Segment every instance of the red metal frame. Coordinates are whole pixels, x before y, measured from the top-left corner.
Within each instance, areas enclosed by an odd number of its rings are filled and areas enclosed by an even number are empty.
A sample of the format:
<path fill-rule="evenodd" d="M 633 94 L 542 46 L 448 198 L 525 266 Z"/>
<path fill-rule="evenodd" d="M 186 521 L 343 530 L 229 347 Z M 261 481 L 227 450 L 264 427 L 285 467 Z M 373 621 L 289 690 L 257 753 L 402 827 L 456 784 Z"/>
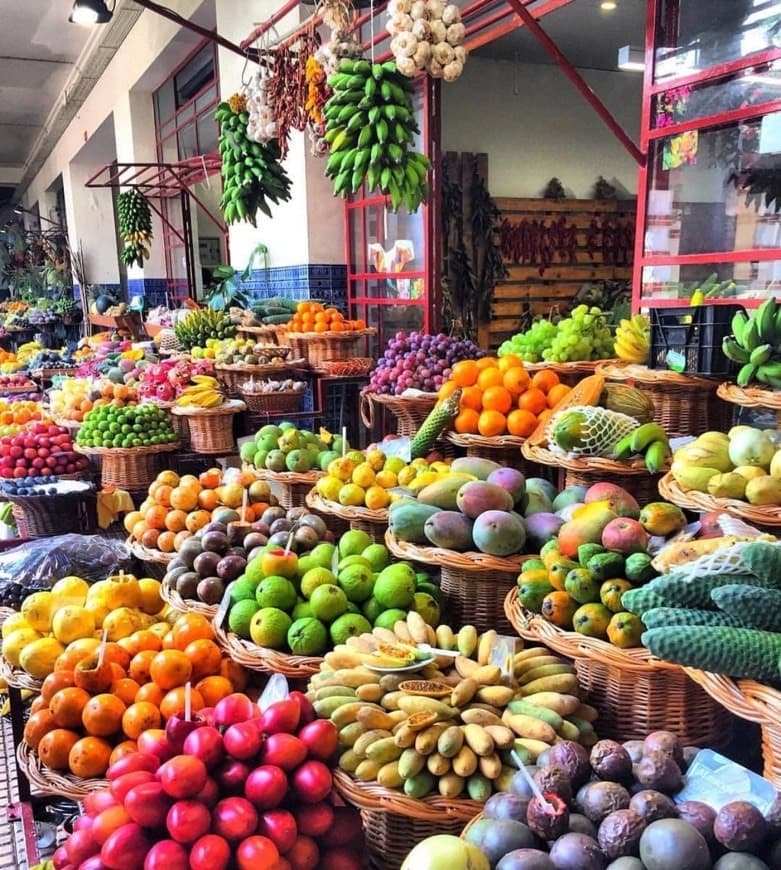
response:
<path fill-rule="evenodd" d="M 661 7 L 661 0 L 648 0 L 646 17 L 645 60 L 640 138 L 640 149 L 648 154 L 650 145 L 655 141 L 692 130 L 707 130 L 750 120 L 781 110 L 781 100 L 770 100 L 762 104 L 749 106 L 667 126 L 655 128 L 653 121 L 653 97 L 673 88 L 716 83 L 720 80 L 781 59 L 781 48 L 767 49 L 732 61 L 721 63 L 692 74 L 667 78 L 660 82 L 654 82 L 656 58 L 655 33 Z M 653 168 L 650 158 L 640 166 L 638 178 L 638 209 L 637 214 L 632 299 L 632 309 L 663 307 L 687 307 L 691 303 L 685 299 L 650 299 L 642 296 L 642 276 L 645 267 L 675 265 L 705 265 L 727 263 L 751 263 L 781 260 L 781 252 L 772 248 L 762 248 L 675 255 L 645 254 L 645 239 L 648 223 L 647 213 L 650 178 Z M 670 3 L 666 9 L 671 17 L 666 24 L 674 30 L 678 9 Z M 747 307 L 757 306 L 763 300 L 741 298 L 740 302 Z M 733 299 L 709 300 L 709 304 L 734 303 Z"/>

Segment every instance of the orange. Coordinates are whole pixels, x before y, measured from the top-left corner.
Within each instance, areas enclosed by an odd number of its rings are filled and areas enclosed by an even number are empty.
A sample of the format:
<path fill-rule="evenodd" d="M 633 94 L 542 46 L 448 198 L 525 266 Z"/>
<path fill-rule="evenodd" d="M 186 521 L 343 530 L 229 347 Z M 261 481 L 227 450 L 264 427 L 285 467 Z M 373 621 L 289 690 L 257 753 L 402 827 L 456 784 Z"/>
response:
<path fill-rule="evenodd" d="M 143 629 L 135 632 L 132 636 L 135 640 L 137 644 L 139 652 L 143 650 L 153 650 L 158 653 L 162 647 L 161 640 L 157 634 L 148 629 Z M 131 664 L 128 661 L 128 666 Z"/>
<path fill-rule="evenodd" d="M 186 646 L 194 640 L 203 639 L 214 640 L 214 632 L 209 620 L 200 613 L 185 613 L 177 619 L 172 628 L 176 650 L 184 650 Z"/>
<path fill-rule="evenodd" d="M 138 750 L 136 742 L 132 740 L 124 740 L 115 746 L 111 754 L 109 761 L 109 767 L 126 755 L 138 752 Z"/>
<path fill-rule="evenodd" d="M 560 383 L 552 387 L 547 394 L 547 400 L 550 408 L 555 408 L 562 399 L 569 394 L 570 390 L 569 386 Z"/>
<path fill-rule="evenodd" d="M 165 529 L 165 522 L 167 514 L 167 508 L 161 505 L 156 505 L 147 509 L 145 516 L 145 520 L 147 527 L 161 531 Z"/>
<path fill-rule="evenodd" d="M 128 675 L 137 682 L 142 685 L 150 680 L 150 668 L 151 662 L 157 653 L 154 650 L 146 649 L 138 652 L 133 658 L 130 663 Z"/>
<path fill-rule="evenodd" d="M 184 511 L 191 511 L 198 507 L 198 495 L 200 490 L 193 488 L 186 488 L 182 486 L 180 481 L 180 486 L 173 489 L 170 496 L 170 503 L 172 508 Z"/>
<path fill-rule="evenodd" d="M 44 679 L 40 691 L 40 695 L 47 705 L 55 693 L 62 689 L 72 687 L 75 685 L 72 671 L 58 671 L 56 670 Z"/>
<path fill-rule="evenodd" d="M 112 663 L 118 664 L 123 670 L 127 670 L 131 657 L 128 651 L 122 648 L 118 642 L 107 642 L 104 648 L 103 660 Z"/>
<path fill-rule="evenodd" d="M 56 658 L 54 668 L 55 672 L 72 672 L 76 664 L 90 654 L 87 650 L 76 647 L 69 647 Z"/>
<path fill-rule="evenodd" d="M 94 736 L 80 738 L 71 748 L 68 759 L 68 766 L 74 775 L 81 778 L 91 778 L 103 776 L 108 768 L 112 750 L 111 744 L 103 738 Z"/>
<path fill-rule="evenodd" d="M 185 511 L 175 509 L 170 511 L 167 515 L 165 521 L 165 528 L 169 531 L 176 533 L 186 529 L 186 523 L 187 515 Z"/>
<path fill-rule="evenodd" d="M 523 410 L 527 410 L 534 414 L 538 415 L 548 407 L 547 398 L 545 394 L 538 388 L 531 387 L 520 396 L 518 402 L 518 407 Z"/>
<path fill-rule="evenodd" d="M 462 360 L 454 364 L 451 374 L 451 378 L 457 385 L 462 387 L 471 386 L 475 384 L 480 371 L 477 361 L 473 360 Z"/>
<path fill-rule="evenodd" d="M 31 715 L 24 727 L 23 736 L 27 744 L 34 750 L 36 750 L 40 742 L 47 733 L 56 729 L 57 725 L 52 712 L 48 709 L 42 709 Z"/>
<path fill-rule="evenodd" d="M 479 414 L 477 410 L 468 408 L 461 411 L 454 420 L 453 427 L 455 431 L 460 434 L 476 434 L 478 430 L 478 426 Z"/>
<path fill-rule="evenodd" d="M 187 530 L 183 530 L 183 531 L 176 533 L 174 541 L 175 550 L 179 550 L 186 539 L 193 536 L 193 533 Z"/>
<path fill-rule="evenodd" d="M 82 712 L 90 698 L 89 693 L 85 690 L 74 686 L 61 689 L 53 695 L 49 703 L 49 708 L 53 714 L 55 722 L 59 728 L 76 728 L 82 725 Z"/>
<path fill-rule="evenodd" d="M 478 433 L 486 437 L 490 437 L 505 434 L 507 430 L 506 425 L 506 419 L 503 413 L 496 410 L 485 410 L 479 415 L 478 426 Z"/>
<path fill-rule="evenodd" d="M 147 702 L 159 707 L 165 694 L 161 688 L 154 682 L 148 682 L 140 686 L 134 699 L 134 703 Z"/>
<path fill-rule="evenodd" d="M 166 694 L 160 706 L 160 712 L 166 720 L 175 715 L 183 716 L 186 708 L 186 689 L 182 686 L 173 689 Z M 199 692 L 195 689 L 191 689 L 190 694 L 190 699 L 191 711 L 197 711 L 203 708 L 205 704 L 203 699 Z"/>
<path fill-rule="evenodd" d="M 189 532 L 194 533 L 211 521 L 211 514 L 205 510 L 195 510 L 187 515 L 186 525 Z"/>
<path fill-rule="evenodd" d="M 217 493 L 214 489 L 208 488 L 202 490 L 198 495 L 198 507 L 206 511 L 212 511 L 219 505 L 219 497 Z"/>
<path fill-rule="evenodd" d="M 468 408 L 478 411 L 482 409 L 482 399 L 483 395 L 482 390 L 479 386 L 471 386 L 462 388 L 462 393 L 460 401 L 460 407 L 462 410 Z"/>
<path fill-rule="evenodd" d="M 550 409 L 546 409 L 541 412 L 538 416 L 538 423 L 545 425 L 547 424 L 553 415 L 553 411 Z"/>
<path fill-rule="evenodd" d="M 153 484 L 153 488 L 150 489 L 150 496 L 156 504 L 167 507 L 170 506 L 170 497 L 173 490 L 171 486 L 164 484 Z"/>
<path fill-rule="evenodd" d="M 491 386 L 483 392 L 482 404 L 484 410 L 495 411 L 505 414 L 509 412 L 513 405 L 513 398 L 510 392 L 504 386 Z"/>
<path fill-rule="evenodd" d="M 147 702 L 136 702 L 127 708 L 122 717 L 122 730 L 127 737 L 134 740 L 144 731 L 155 728 L 160 728 L 162 724 L 161 712 L 154 704 Z"/>
<path fill-rule="evenodd" d="M 158 540 L 161 534 L 159 530 L 155 528 L 148 528 L 142 535 L 140 539 L 142 545 L 150 549 L 156 549 Z"/>
<path fill-rule="evenodd" d="M 498 368 L 492 367 L 486 367 L 481 370 L 478 376 L 477 385 L 482 391 L 484 391 L 493 386 L 501 385 L 503 381 L 503 374 Z"/>
<path fill-rule="evenodd" d="M 555 371 L 543 369 L 534 374 L 531 382 L 532 386 L 547 394 L 549 390 L 561 382 Z"/>
<path fill-rule="evenodd" d="M 523 366 L 523 362 L 519 357 L 514 354 L 506 354 L 498 358 L 498 369 L 504 374 L 510 369 L 516 367 Z"/>
<path fill-rule="evenodd" d="M 142 520 L 135 523 L 131 530 L 131 534 L 133 538 L 140 541 L 144 534 L 148 528 L 147 523 L 143 520 Z"/>
<path fill-rule="evenodd" d="M 41 761 L 46 767 L 56 770 L 67 770 L 70 750 L 79 741 L 79 735 L 74 731 L 61 728 L 57 728 L 45 734 L 38 744 L 38 755 Z"/>
<path fill-rule="evenodd" d="M 505 370 L 503 378 L 503 385 L 512 395 L 516 397 L 522 393 L 529 387 L 530 381 L 530 377 L 527 371 L 521 366 L 515 366 Z"/>
<path fill-rule="evenodd" d="M 455 381 L 451 380 L 446 380 L 438 390 L 438 397 L 441 401 L 451 395 L 458 387 Z"/>
<path fill-rule="evenodd" d="M 165 531 L 158 536 L 157 543 L 157 547 L 161 552 L 170 553 L 174 551 L 175 533 L 172 531 Z"/>
<path fill-rule="evenodd" d="M 192 642 L 185 647 L 183 653 L 189 660 L 192 666 L 191 680 L 195 682 L 207 676 L 218 674 L 222 657 L 221 651 L 215 642 L 205 639 L 199 639 Z"/>
<path fill-rule="evenodd" d="M 498 367 L 498 358 L 491 356 L 487 356 L 479 359 L 477 362 L 478 369 L 481 370 L 488 368 L 494 367 L 494 368 Z"/>
<path fill-rule="evenodd" d="M 127 651 L 131 658 L 139 652 L 139 647 L 136 639 L 134 635 L 131 635 L 127 637 L 119 639 L 117 643 L 123 650 Z"/>
<path fill-rule="evenodd" d="M 198 682 L 195 687 L 208 707 L 212 707 L 220 700 L 228 695 L 233 693 L 234 689 L 233 684 L 225 677 L 218 675 L 208 676 Z"/>
<path fill-rule="evenodd" d="M 150 678 L 164 690 L 169 690 L 183 685 L 191 678 L 193 669 L 191 662 L 185 652 L 177 650 L 166 650 L 158 653 L 152 660 L 150 664 Z"/>
<path fill-rule="evenodd" d="M 112 694 L 105 693 L 93 696 L 87 703 L 82 712 L 82 723 L 88 734 L 100 737 L 106 737 L 111 736 L 119 732 L 121 727 L 122 717 L 126 709 L 126 704 Z"/>
<path fill-rule="evenodd" d="M 123 678 L 127 676 L 126 671 L 118 663 L 114 662 L 108 662 L 111 671 L 111 675 L 112 681 L 118 680 Z"/>
<path fill-rule="evenodd" d="M 157 477 L 155 483 L 158 484 L 165 484 L 172 487 L 177 486 L 179 482 L 179 476 L 173 470 L 167 469 L 160 472 Z"/>
<path fill-rule="evenodd" d="M 142 512 L 135 510 L 127 513 L 124 518 L 123 523 L 125 529 L 130 535 L 131 534 L 136 523 L 142 522 L 144 518 Z"/>
<path fill-rule="evenodd" d="M 126 677 L 113 681 L 110 692 L 127 706 L 133 703 L 140 688 L 139 684 L 130 678 Z"/>
<path fill-rule="evenodd" d="M 538 420 L 536 416 L 527 410 L 515 409 L 508 414 L 507 419 L 507 429 L 510 435 L 521 437 L 527 437 L 534 431 L 538 424 Z"/>
<path fill-rule="evenodd" d="M 249 676 L 247 670 L 241 665 L 229 658 L 226 657 L 222 659 L 220 670 L 220 675 L 229 680 L 233 687 L 233 691 L 242 692 L 246 690 L 249 680 Z"/>
<path fill-rule="evenodd" d="M 48 704 L 43 699 L 40 695 L 38 697 L 34 698 L 30 706 L 29 712 L 31 716 L 32 715 L 39 711 L 44 709 L 48 709 Z"/>
<path fill-rule="evenodd" d="M 214 489 L 221 485 L 222 481 L 222 471 L 218 468 L 211 468 L 199 475 L 199 482 L 204 489 Z"/>

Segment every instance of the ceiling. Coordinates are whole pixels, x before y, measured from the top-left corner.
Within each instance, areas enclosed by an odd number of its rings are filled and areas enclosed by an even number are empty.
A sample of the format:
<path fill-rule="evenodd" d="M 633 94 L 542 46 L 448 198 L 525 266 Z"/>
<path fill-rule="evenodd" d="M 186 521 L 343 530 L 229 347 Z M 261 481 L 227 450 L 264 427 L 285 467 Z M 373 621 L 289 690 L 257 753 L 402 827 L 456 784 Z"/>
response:
<path fill-rule="evenodd" d="M 646 0 L 616 0 L 617 8 L 610 13 L 600 9 L 600 0 L 572 0 L 572 2 L 543 17 L 540 21 L 542 27 L 567 57 L 576 67 L 609 70 L 616 70 L 618 49 L 626 45 L 644 47 Z M 476 50 L 475 55 L 500 60 L 530 63 L 553 64 L 553 60 L 527 28 L 523 27 L 515 30 L 490 44 Z"/>
<path fill-rule="evenodd" d="M 67 20 L 73 0 L 25 0 L 18 2 L 4 0 L 0 33 L 0 167 L 21 167 L 29 155 L 33 145 L 90 35 L 90 28 L 69 24 Z"/>

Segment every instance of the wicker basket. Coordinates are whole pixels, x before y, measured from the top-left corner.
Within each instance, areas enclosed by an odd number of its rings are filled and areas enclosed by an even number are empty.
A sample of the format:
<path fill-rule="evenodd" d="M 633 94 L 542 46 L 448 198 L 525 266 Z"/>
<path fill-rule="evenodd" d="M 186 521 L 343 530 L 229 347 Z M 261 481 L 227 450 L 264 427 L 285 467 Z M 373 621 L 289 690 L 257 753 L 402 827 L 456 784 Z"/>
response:
<path fill-rule="evenodd" d="M 772 391 L 754 387 L 743 388 L 731 383 L 723 383 L 718 386 L 717 392 L 718 396 L 727 402 L 745 407 L 774 409 L 781 410 L 781 391 Z"/>
<path fill-rule="evenodd" d="M 484 818 L 484 814 L 481 812 L 472 819 L 463 829 L 460 835 L 461 839 L 466 839 L 468 833 L 472 827 L 476 823 Z"/>
<path fill-rule="evenodd" d="M 228 455 L 236 452 L 236 446 L 233 434 L 233 415 L 245 411 L 246 407 L 243 401 L 233 399 L 213 408 L 205 408 L 176 406 L 171 410 L 174 417 L 182 416 L 188 419 L 191 452 L 216 455 Z"/>
<path fill-rule="evenodd" d="M 27 538 L 42 538 L 71 533 L 90 534 L 97 530 L 97 497 L 94 487 L 90 486 L 82 490 L 53 495 L 23 496 L 5 493 L 3 498 L 12 504 L 12 510 L 21 536 Z"/>
<path fill-rule="evenodd" d="M 582 378 L 595 374 L 596 366 L 607 361 L 578 361 L 563 363 L 551 363 L 547 362 L 537 363 L 524 363 L 524 367 L 529 373 L 533 374 L 539 371 L 552 371 L 556 373 L 561 383 L 572 386 L 578 383 Z"/>
<path fill-rule="evenodd" d="M 709 494 L 693 490 L 684 491 L 670 472 L 659 481 L 659 491 L 663 498 L 682 508 L 703 513 L 718 510 L 722 510 L 753 525 L 775 528 L 776 533 L 781 525 L 781 505 L 752 505 L 743 500 L 724 498 L 717 498 Z"/>
<path fill-rule="evenodd" d="M 164 552 L 160 550 L 146 547 L 131 536 L 127 539 L 126 543 L 133 555 L 142 562 L 158 565 L 164 568 L 176 557 L 176 553 L 172 552 Z"/>
<path fill-rule="evenodd" d="M 360 529 L 367 533 L 374 543 L 383 542 L 388 525 L 388 509 L 373 510 L 358 506 L 343 506 L 335 502 L 324 499 L 313 489 L 306 496 L 306 505 L 321 516 L 328 517 L 333 516 L 349 523 L 350 529 Z"/>
<path fill-rule="evenodd" d="M 74 450 L 90 457 L 101 457 L 101 483 L 103 487 L 114 485 L 120 488 L 138 492 L 148 489 L 149 485 L 155 480 L 160 469 L 162 454 L 178 450 L 181 444 L 177 441 L 164 444 L 127 448 L 84 447 L 75 444 Z"/>
<path fill-rule="evenodd" d="M 763 761 L 763 776 L 771 782 L 777 789 L 781 788 L 781 694 L 778 690 L 752 680 L 734 680 L 728 677 L 695 669 L 687 668 L 686 672 L 708 695 L 730 712 L 742 718 L 760 724 Z"/>
<path fill-rule="evenodd" d="M 242 388 L 249 380 L 263 378 L 280 378 L 292 371 L 305 371 L 307 367 L 306 361 L 302 359 L 296 359 L 288 362 L 272 364 L 215 364 L 215 374 L 230 396 L 237 397 L 240 393 Z M 279 348 L 289 354 L 290 348 Z"/>
<path fill-rule="evenodd" d="M 306 506 L 306 497 L 319 478 L 323 476 L 324 472 L 313 470 L 306 472 L 277 472 L 258 467 L 255 471 L 258 479 L 266 481 L 272 485 L 273 491 L 277 497 L 280 505 L 287 510 L 291 508 Z"/>
<path fill-rule="evenodd" d="M 163 600 L 173 608 L 178 611 L 183 613 L 188 612 L 193 612 L 201 614 L 212 620 L 216 614 L 218 609 L 218 605 L 208 605 L 196 600 L 188 599 L 183 599 L 180 594 L 176 591 L 174 584 L 164 580 L 161 585 L 160 593 Z"/>
<path fill-rule="evenodd" d="M 56 425 L 67 430 L 70 435 L 75 438 L 82 425 L 82 421 L 59 419 L 59 418 L 54 421 Z"/>
<path fill-rule="evenodd" d="M 240 335 L 245 334 L 258 339 L 262 338 L 262 340 L 279 345 L 280 337 L 284 335 L 287 326 L 284 323 L 279 325 L 272 325 L 250 326 L 241 325 L 237 326 L 236 332 Z"/>
<path fill-rule="evenodd" d="M 347 803 L 360 809 L 363 819 L 369 867 L 373 870 L 398 870 L 413 847 L 424 838 L 439 834 L 459 835 L 466 822 L 471 820 L 482 810 L 482 804 L 465 798 L 448 798 L 434 796 L 418 799 L 407 797 L 403 792 L 384 788 L 373 782 L 367 783 L 355 781 L 340 769 L 333 773 L 335 790 Z"/>
<path fill-rule="evenodd" d="M 669 437 L 681 437 L 701 434 L 707 431 L 727 431 L 731 426 L 733 410 L 717 396 L 718 381 L 664 370 L 649 369 L 644 366 L 606 362 L 598 365 L 596 371 L 608 381 L 628 381 L 648 395 L 654 404 L 654 420 L 665 429 Z"/>
<path fill-rule="evenodd" d="M 84 779 L 68 774 L 51 770 L 43 765 L 37 755 L 25 741 L 21 741 L 17 747 L 16 756 L 17 762 L 21 770 L 26 776 L 33 787 L 42 793 L 62 796 L 78 802 L 92 792 L 101 789 L 108 788 L 109 782 L 105 779 Z"/>
<path fill-rule="evenodd" d="M 38 385 L 31 380 L 28 380 L 26 384 L 22 384 L 15 386 L 0 387 L 0 394 L 10 396 L 34 392 L 38 392 Z"/>
<path fill-rule="evenodd" d="M 268 392 L 247 392 L 242 385 L 239 389 L 238 395 L 245 403 L 250 412 L 257 414 L 276 414 L 295 413 L 300 410 L 304 393 L 296 390 Z"/>
<path fill-rule="evenodd" d="M 450 623 L 458 626 L 473 625 L 480 631 L 495 629 L 512 635 L 515 631 L 505 615 L 504 600 L 509 590 L 515 588 L 522 563 L 532 556 L 518 556 L 502 558 L 476 552 L 463 553 L 436 547 L 422 546 L 400 541 L 389 528 L 384 539 L 386 547 L 397 558 L 440 568 L 441 578 L 441 588 L 447 599 Z"/>
<path fill-rule="evenodd" d="M 250 641 L 244 640 L 234 633 L 228 630 L 218 618 L 219 614 L 215 613 L 213 620 L 216 641 L 232 660 L 248 669 L 264 673 L 279 673 L 289 679 L 308 679 L 319 671 L 324 658 L 294 655 L 259 646 Z"/>
<path fill-rule="evenodd" d="M 376 334 L 376 329 L 370 328 L 346 332 L 298 333 L 285 333 L 285 341 L 291 345 L 295 356 L 305 358 L 312 367 L 316 367 L 318 363 L 339 360 L 348 360 L 363 356 L 359 351 L 363 339 Z"/>
<path fill-rule="evenodd" d="M 531 465 L 525 458 L 521 451 L 525 439 L 517 436 L 507 435 L 489 437 L 472 434 L 460 434 L 449 431 L 444 436 L 445 440 L 454 445 L 465 450 L 467 456 L 490 459 L 504 466 L 515 468 L 524 471 Z"/>
<path fill-rule="evenodd" d="M 574 660 L 579 683 L 593 705 L 599 710 L 598 730 L 601 737 L 619 740 L 641 739 L 654 730 L 668 730 L 676 733 L 685 744 L 722 748 L 731 740 L 732 718 L 688 677 L 680 666 L 655 658 L 644 648 L 620 649 L 604 641 L 565 631 L 524 609 L 518 601 L 518 591 L 516 587 L 510 591 L 505 601 L 505 611 L 514 628 L 523 638 L 541 643 L 558 653 Z"/>
<path fill-rule="evenodd" d="M 362 394 L 360 410 L 362 421 L 368 429 L 372 429 L 375 423 L 375 405 L 385 410 L 395 419 L 397 434 L 411 437 L 415 435 L 423 422 L 436 404 L 438 398 L 436 394 L 428 393 L 417 396 L 395 396 L 370 392 Z"/>
<path fill-rule="evenodd" d="M 8 685 L 16 688 L 29 690 L 35 692 L 39 692 L 43 681 L 32 677 L 23 670 L 10 664 L 3 656 L 0 656 L 0 678 L 4 679 Z M 18 612 L 8 607 L 0 607 L 0 626 L 9 618 Z"/>
<path fill-rule="evenodd" d="M 347 360 L 324 360 L 314 363 L 313 370 L 322 375 L 329 377 L 360 377 L 368 375 L 374 364 L 374 359 L 370 357 L 357 357 Z"/>

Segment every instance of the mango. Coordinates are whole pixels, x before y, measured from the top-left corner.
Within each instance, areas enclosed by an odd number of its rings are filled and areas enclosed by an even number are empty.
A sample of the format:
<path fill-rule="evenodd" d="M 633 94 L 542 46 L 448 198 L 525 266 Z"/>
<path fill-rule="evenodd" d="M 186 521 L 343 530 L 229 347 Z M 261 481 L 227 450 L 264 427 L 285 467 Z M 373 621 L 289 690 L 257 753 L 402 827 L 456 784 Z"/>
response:
<path fill-rule="evenodd" d="M 424 530 L 426 520 L 441 509 L 432 505 L 413 503 L 393 503 L 389 511 L 388 525 L 395 537 L 401 541 L 420 544 L 428 543 Z"/>
<path fill-rule="evenodd" d="M 515 503 L 512 497 L 507 491 L 496 485 L 483 481 L 478 480 L 465 483 L 459 490 L 457 494 L 457 506 L 460 511 L 473 519 L 477 518 L 486 511 L 510 511 Z"/>
<path fill-rule="evenodd" d="M 526 539 L 525 527 L 522 522 L 511 515 L 500 509 L 483 511 L 476 519 L 472 531 L 472 535 L 475 545 L 481 552 L 501 557 L 522 552 Z"/>
<path fill-rule="evenodd" d="M 19 662 L 23 670 L 33 678 L 42 680 L 54 671 L 54 664 L 59 655 L 64 652 L 65 647 L 53 637 L 43 637 L 28 644 L 20 651 Z"/>
<path fill-rule="evenodd" d="M 472 534 L 473 520 L 456 510 L 448 509 L 443 509 L 429 517 L 424 524 L 424 533 L 426 537 L 434 546 L 459 551 L 466 551 L 472 549 L 474 545 Z"/>
<path fill-rule="evenodd" d="M 558 538 L 558 549 L 562 555 L 573 559 L 577 557 L 579 547 L 583 544 L 591 543 L 596 544 L 601 542 L 602 531 L 609 522 L 617 517 L 615 513 L 605 502 L 594 502 L 576 510 L 571 520 L 567 522 L 559 529 Z"/>
<path fill-rule="evenodd" d="M 417 501 L 421 504 L 431 505 L 446 511 L 455 511 L 457 507 L 456 495 L 463 484 L 475 478 L 473 476 L 453 473 L 423 487 L 417 492 Z"/>
<path fill-rule="evenodd" d="M 463 473 L 472 475 L 479 480 L 486 480 L 491 473 L 501 468 L 502 466 L 491 460 L 478 457 L 460 457 L 453 460 L 450 467 L 451 473 Z"/>
<path fill-rule="evenodd" d="M 655 536 L 662 536 L 666 537 L 685 528 L 687 521 L 683 512 L 678 506 L 665 502 L 653 502 L 644 506 L 640 512 L 639 521 L 648 533 Z"/>
<path fill-rule="evenodd" d="M 508 467 L 502 467 L 492 472 L 487 478 L 487 482 L 498 486 L 506 490 L 512 497 L 516 505 L 520 502 L 526 493 L 525 484 L 525 477 L 523 473 L 517 469 Z"/>

